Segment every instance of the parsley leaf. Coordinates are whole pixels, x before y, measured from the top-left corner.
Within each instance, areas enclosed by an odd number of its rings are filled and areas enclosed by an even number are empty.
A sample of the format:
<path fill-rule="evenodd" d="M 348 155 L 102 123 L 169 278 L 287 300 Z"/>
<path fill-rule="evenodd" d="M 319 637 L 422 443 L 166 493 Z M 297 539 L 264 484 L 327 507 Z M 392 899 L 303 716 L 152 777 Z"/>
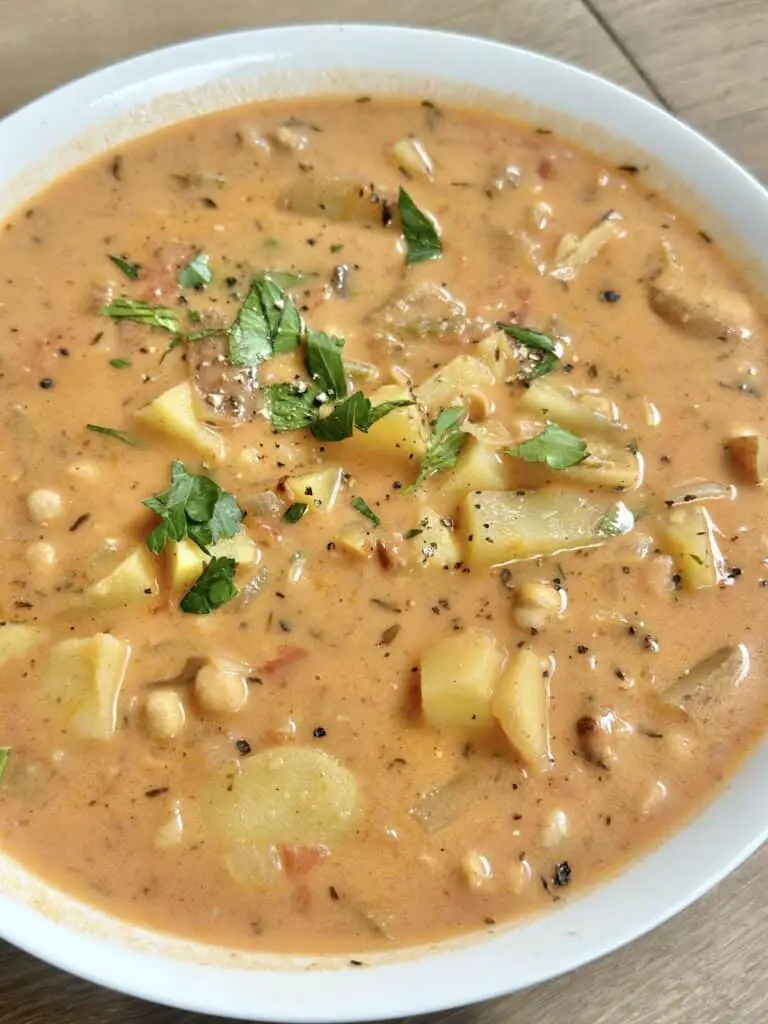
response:
<path fill-rule="evenodd" d="M 129 367 L 133 364 L 130 359 L 120 358 L 114 358 L 109 360 L 109 364 L 113 367 L 119 369 Z"/>
<path fill-rule="evenodd" d="M 435 223 L 431 217 L 421 211 L 416 205 L 408 193 L 401 187 L 399 191 L 398 205 L 406 247 L 406 265 L 410 266 L 440 257 L 442 253 L 442 244 Z"/>
<path fill-rule="evenodd" d="M 201 288 L 211 283 L 213 276 L 209 266 L 209 255 L 199 251 L 188 263 L 179 270 L 178 277 L 178 284 L 184 288 Z"/>
<path fill-rule="evenodd" d="M 380 525 L 381 521 L 379 517 L 368 505 L 362 497 L 355 497 L 351 503 L 352 507 L 371 522 L 376 527 Z"/>
<path fill-rule="evenodd" d="M 589 456 L 586 442 L 576 435 L 554 423 L 548 423 L 541 433 L 513 448 L 504 450 L 509 454 L 530 463 L 544 463 L 551 469 L 562 470 L 580 463 Z"/>
<path fill-rule="evenodd" d="M 235 320 L 228 330 L 228 352 L 230 364 L 237 366 L 255 366 L 274 354 L 290 351 L 300 343 L 303 325 L 300 314 L 292 301 L 279 286 L 267 275 L 263 275 L 253 281 Z"/>
<path fill-rule="evenodd" d="M 101 308 L 100 313 L 108 316 L 115 320 L 127 320 L 148 326 L 165 330 L 175 334 L 179 332 L 179 325 L 175 311 L 166 307 L 152 306 L 140 300 L 136 300 L 123 296 L 115 299 Z"/>
<path fill-rule="evenodd" d="M 282 432 L 310 427 L 318 417 L 319 407 L 316 401 L 317 389 L 308 385 L 288 382 L 267 385 L 265 390 L 267 407 L 274 431 Z"/>
<path fill-rule="evenodd" d="M 292 524 L 297 523 L 306 513 L 308 509 L 308 504 L 304 502 L 294 502 L 286 509 L 282 517 L 285 522 Z"/>
<path fill-rule="evenodd" d="M 342 399 L 348 395 L 348 386 L 341 355 L 344 342 L 341 338 L 308 328 L 306 334 L 306 364 L 312 381 L 320 391 L 324 392 L 332 399 Z"/>
<path fill-rule="evenodd" d="M 462 449 L 469 436 L 460 430 L 460 425 L 464 417 L 464 409 L 460 407 L 450 407 L 442 409 L 434 423 L 426 454 L 423 459 L 418 477 L 406 490 L 410 491 L 416 489 L 430 476 L 455 466 Z"/>
<path fill-rule="evenodd" d="M 146 542 L 149 549 L 156 553 L 161 552 L 169 541 L 179 542 L 188 536 L 207 555 L 209 546 L 224 537 L 232 537 L 241 529 L 242 513 L 233 496 L 226 492 L 208 476 L 189 474 L 182 462 L 174 461 L 171 467 L 171 485 L 168 490 L 145 500 L 143 504 L 158 515 L 162 520 L 149 535 Z"/>
<path fill-rule="evenodd" d="M 5 770 L 8 764 L 12 752 L 10 747 L 0 747 L 0 781 L 2 778 Z"/>
<path fill-rule="evenodd" d="M 330 415 L 315 420 L 310 429 L 315 438 L 324 441 L 340 441 L 351 437 L 356 428 L 366 433 L 377 421 L 396 408 L 413 405 L 413 401 L 401 400 L 381 403 L 374 407 L 369 398 L 360 392 L 357 392 L 335 405 Z"/>
<path fill-rule="evenodd" d="M 232 600 L 239 592 L 233 581 L 237 565 L 234 559 L 226 557 L 214 557 L 206 565 L 202 573 L 189 591 L 185 594 L 180 603 L 181 610 L 187 613 L 200 615 L 207 614 Z"/>
<path fill-rule="evenodd" d="M 526 348 L 538 354 L 532 360 L 532 366 L 523 372 L 523 380 L 532 380 L 552 372 L 559 362 L 562 350 L 559 344 L 547 335 L 537 331 L 502 322 L 496 322 L 498 327 Z"/>
<path fill-rule="evenodd" d="M 605 537 L 621 536 L 631 531 L 635 523 L 635 517 L 631 510 L 622 502 L 618 502 L 601 517 L 596 526 L 596 533 Z"/>
<path fill-rule="evenodd" d="M 86 429 L 93 432 L 119 440 L 124 443 L 131 446 L 139 446 L 139 441 L 127 432 L 90 423 L 86 425 Z"/>
<path fill-rule="evenodd" d="M 422 528 L 411 528 L 406 531 L 403 535 L 403 539 L 406 540 L 412 539 L 424 533 Z"/>
<path fill-rule="evenodd" d="M 130 280 L 137 280 L 140 272 L 140 265 L 136 263 L 132 263 L 118 256 L 112 255 L 107 256 Z"/>

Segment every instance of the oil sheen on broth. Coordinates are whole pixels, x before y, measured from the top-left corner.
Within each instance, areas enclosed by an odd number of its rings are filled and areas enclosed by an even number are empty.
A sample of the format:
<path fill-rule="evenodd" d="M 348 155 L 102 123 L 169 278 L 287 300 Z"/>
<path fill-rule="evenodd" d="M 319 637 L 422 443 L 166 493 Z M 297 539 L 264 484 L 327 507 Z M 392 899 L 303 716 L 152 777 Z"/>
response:
<path fill-rule="evenodd" d="M 482 113 L 377 97 L 301 100 L 229 111 L 162 131 L 75 171 L 12 215 L 0 237 L 3 525 L 0 715 L 0 831 L 3 849 L 58 886 L 133 922 L 218 942 L 272 950 L 360 950 L 438 938 L 543 909 L 607 875 L 686 820 L 757 741 L 766 719 L 764 610 L 768 595 L 765 310 L 720 249 L 628 166 L 615 166 L 552 133 Z"/>

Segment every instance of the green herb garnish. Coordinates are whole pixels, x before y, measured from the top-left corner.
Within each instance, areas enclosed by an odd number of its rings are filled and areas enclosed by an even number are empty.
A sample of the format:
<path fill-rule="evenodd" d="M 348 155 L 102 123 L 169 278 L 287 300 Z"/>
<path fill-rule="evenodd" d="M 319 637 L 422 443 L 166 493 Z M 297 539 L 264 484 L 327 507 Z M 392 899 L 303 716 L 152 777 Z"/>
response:
<path fill-rule="evenodd" d="M 179 332 L 179 325 L 175 311 L 166 307 L 152 306 L 143 301 L 123 296 L 115 299 L 101 308 L 100 313 L 108 316 L 115 320 L 127 320 L 147 326 L 158 328 L 175 334 Z"/>
<path fill-rule="evenodd" d="M 468 435 L 460 430 L 460 426 L 464 416 L 464 409 L 460 407 L 449 407 L 441 410 L 433 425 L 432 433 L 428 443 L 427 451 L 422 461 L 418 478 L 406 489 L 410 491 L 417 488 L 430 476 L 455 466 L 462 448 L 468 439 Z"/>
<path fill-rule="evenodd" d="M 137 280 L 140 272 L 140 264 L 130 262 L 118 256 L 112 255 L 107 256 L 130 280 Z"/>
<path fill-rule="evenodd" d="M 149 549 L 156 553 L 162 551 L 168 541 L 178 542 L 188 537 L 208 555 L 210 546 L 224 537 L 232 537 L 241 529 L 242 513 L 233 496 L 223 490 L 210 478 L 204 475 L 190 474 L 179 460 L 171 464 L 171 485 L 168 490 L 145 500 L 143 504 L 158 515 L 162 521 L 150 534 L 146 542 Z"/>
<path fill-rule="evenodd" d="M 585 460 L 589 455 L 586 442 L 576 435 L 554 423 L 548 423 L 541 433 L 513 448 L 504 450 L 509 454 L 530 463 L 543 463 L 553 470 L 562 470 L 578 464 Z"/>
<path fill-rule="evenodd" d="M 271 269 L 264 272 L 276 285 L 284 290 L 289 290 L 298 286 L 318 276 L 318 273 L 313 271 L 301 272 L 297 272 L 281 270 L 273 270 Z"/>
<path fill-rule="evenodd" d="M 330 415 L 315 420 L 311 427 L 311 431 L 314 437 L 323 441 L 340 441 L 352 437 L 355 427 L 365 433 L 380 419 L 396 408 L 414 405 L 412 401 L 404 400 L 385 402 L 373 407 L 369 398 L 360 392 L 357 392 L 335 405 Z"/>
<path fill-rule="evenodd" d="M 403 539 L 408 540 L 412 539 L 424 533 L 422 528 L 412 528 L 403 533 Z"/>
<path fill-rule="evenodd" d="M 120 369 L 132 366 L 132 363 L 130 359 L 120 358 L 114 358 L 109 360 L 109 365 L 115 368 Z"/>
<path fill-rule="evenodd" d="M 120 430 L 94 424 L 86 424 L 86 429 L 93 432 L 116 439 L 130 446 L 139 446 L 139 441 L 128 433 Z"/>
<path fill-rule="evenodd" d="M 200 289 L 211 283 L 213 275 L 209 265 L 209 255 L 199 251 L 188 263 L 179 270 L 178 277 L 178 284 L 184 288 L 196 288 Z"/>
<path fill-rule="evenodd" d="M 349 392 L 341 354 L 345 342 L 341 338 L 308 328 L 306 332 L 306 365 L 313 383 L 319 390 L 333 400 L 345 398 Z"/>
<path fill-rule="evenodd" d="M 273 355 L 289 351 L 298 346 L 301 340 L 303 327 L 301 317 L 293 302 L 279 286 L 266 274 L 254 280 L 235 320 L 227 332 L 229 363 L 238 366 L 255 366 Z"/>
<path fill-rule="evenodd" d="M 534 357 L 532 367 L 523 374 L 523 380 L 531 380 L 549 373 L 557 367 L 561 353 L 561 348 L 557 342 L 547 335 L 537 331 L 502 322 L 496 322 L 498 327 L 526 348 L 538 354 Z"/>
<path fill-rule="evenodd" d="M 317 389 L 304 383 L 295 383 L 285 382 L 266 386 L 265 392 L 267 408 L 274 430 L 280 432 L 295 430 L 310 427 L 318 417 L 319 409 L 316 399 Z"/>
<path fill-rule="evenodd" d="M 282 517 L 284 521 L 291 524 L 295 524 L 301 520 L 308 510 L 308 504 L 303 502 L 294 502 L 286 509 Z"/>
<path fill-rule="evenodd" d="M 8 747 L 0 747 L 0 779 L 1 781 L 11 756 L 12 748 Z"/>
<path fill-rule="evenodd" d="M 399 191 L 398 205 L 406 247 L 406 265 L 410 266 L 440 257 L 442 253 L 442 244 L 434 221 L 418 208 L 408 193 L 401 187 Z"/>
<path fill-rule="evenodd" d="M 602 516 L 596 525 L 596 533 L 605 537 L 621 536 L 631 531 L 635 523 L 635 517 L 631 510 L 620 501 Z"/>
<path fill-rule="evenodd" d="M 233 581 L 237 565 L 234 559 L 227 557 L 214 557 L 206 565 L 202 573 L 189 591 L 185 594 L 180 603 L 181 610 L 190 614 L 207 614 L 232 600 L 239 592 Z"/>
<path fill-rule="evenodd" d="M 352 507 L 371 522 L 374 526 L 378 527 L 380 525 L 381 521 L 379 517 L 368 505 L 362 497 L 355 497 L 351 503 Z"/>

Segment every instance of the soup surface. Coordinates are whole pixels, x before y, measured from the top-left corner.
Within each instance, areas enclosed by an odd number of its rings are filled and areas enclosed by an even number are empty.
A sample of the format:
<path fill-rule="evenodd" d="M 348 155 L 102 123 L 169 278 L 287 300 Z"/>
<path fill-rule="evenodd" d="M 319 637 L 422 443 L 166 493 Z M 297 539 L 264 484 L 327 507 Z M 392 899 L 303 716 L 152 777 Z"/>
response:
<path fill-rule="evenodd" d="M 276 950 L 360 950 L 429 940 L 502 922 L 569 897 L 645 850 L 707 800 L 762 733 L 768 707 L 764 622 L 768 585 L 765 310 L 717 245 L 646 184 L 635 166 L 615 166 L 552 133 L 483 113 L 378 97 L 299 100 L 232 110 L 159 132 L 74 172 L 15 213 L 0 235 L 0 456 L 4 486 L 0 703 L 0 832 L 2 848 L 59 886 L 131 921 L 225 944 Z"/>

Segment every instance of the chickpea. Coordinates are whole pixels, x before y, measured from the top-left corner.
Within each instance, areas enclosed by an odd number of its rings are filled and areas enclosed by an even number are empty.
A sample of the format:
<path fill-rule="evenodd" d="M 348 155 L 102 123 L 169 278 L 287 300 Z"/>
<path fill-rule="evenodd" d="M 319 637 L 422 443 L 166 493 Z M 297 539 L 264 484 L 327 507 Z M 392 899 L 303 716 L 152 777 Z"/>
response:
<path fill-rule="evenodd" d="M 566 604 L 566 595 L 564 589 L 556 590 L 552 584 L 536 581 L 523 583 L 515 588 L 515 606 L 513 612 L 514 621 L 521 629 L 527 632 L 534 630 L 539 631 L 564 612 Z"/>
<path fill-rule="evenodd" d="M 244 707 L 248 699 L 248 687 L 247 680 L 241 666 L 237 666 L 220 659 L 212 659 L 199 670 L 196 677 L 194 687 L 196 699 L 203 710 L 216 714 L 234 714 Z"/>
<path fill-rule="evenodd" d="M 470 850 L 465 853 L 460 862 L 460 871 L 465 882 L 473 892 L 479 892 L 489 887 L 493 880 L 493 869 L 487 857 L 474 850 Z"/>
<path fill-rule="evenodd" d="M 154 739 L 162 741 L 172 740 L 180 734 L 184 727 L 186 715 L 182 702 L 176 691 L 169 689 L 156 689 L 149 692 L 144 702 L 144 716 L 146 729 Z"/>
<path fill-rule="evenodd" d="M 35 570 L 46 570 L 52 567 L 56 562 L 56 551 L 52 544 L 42 541 L 38 541 L 31 544 L 26 551 L 26 560 L 30 567 Z"/>
<path fill-rule="evenodd" d="M 59 517 L 63 510 L 63 502 L 60 494 L 52 489 L 40 488 L 31 492 L 27 499 L 27 505 L 30 515 L 35 522 L 43 524 Z"/>

